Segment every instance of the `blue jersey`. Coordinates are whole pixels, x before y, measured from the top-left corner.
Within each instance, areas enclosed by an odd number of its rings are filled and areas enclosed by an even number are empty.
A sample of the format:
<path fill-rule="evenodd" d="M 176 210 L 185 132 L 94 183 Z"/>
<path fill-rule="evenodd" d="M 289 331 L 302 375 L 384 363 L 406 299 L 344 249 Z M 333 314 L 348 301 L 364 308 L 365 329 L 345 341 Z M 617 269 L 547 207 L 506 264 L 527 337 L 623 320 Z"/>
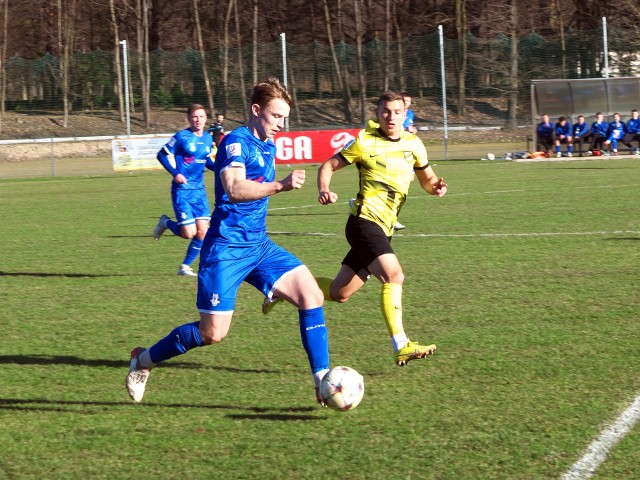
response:
<path fill-rule="evenodd" d="M 606 121 L 598 122 L 597 121 L 592 123 L 591 130 L 592 134 L 598 134 L 604 137 L 608 136 L 607 135 L 608 129 L 608 124 Z"/>
<path fill-rule="evenodd" d="M 627 130 L 627 133 L 636 134 L 640 133 L 640 118 L 636 119 L 630 118 L 627 122 L 626 126 Z"/>
<path fill-rule="evenodd" d="M 546 137 L 551 138 L 553 135 L 554 128 L 552 124 L 551 123 L 547 124 L 543 122 L 542 122 L 538 125 L 537 130 L 537 134 L 542 137 Z"/>
<path fill-rule="evenodd" d="M 276 147 L 272 140 L 262 141 L 253 135 L 247 127 L 240 127 L 225 136 L 220 145 L 215 164 L 215 206 L 211 220 L 211 225 L 207 233 L 207 237 L 214 236 L 216 243 L 220 243 L 244 245 L 254 245 L 267 240 L 266 229 L 266 219 L 268 203 L 268 197 L 246 202 L 232 203 L 229 199 L 221 183 L 220 176 L 227 168 L 244 168 L 246 179 L 260 183 L 275 181 L 275 163 Z"/>
<path fill-rule="evenodd" d="M 403 127 L 405 130 L 409 127 L 413 125 L 415 117 L 414 112 L 410 109 L 408 109 L 405 113 L 405 119 L 403 123 Z"/>
<path fill-rule="evenodd" d="M 588 133 L 589 129 L 588 125 L 586 122 L 582 123 L 582 124 L 578 122 L 573 125 L 573 130 L 575 139 L 579 139 L 583 137 Z"/>
<path fill-rule="evenodd" d="M 171 139 L 158 153 L 157 158 L 166 170 L 174 177 L 181 173 L 187 180 L 188 184 L 182 184 L 172 183 L 172 189 L 193 190 L 201 189 L 205 188 L 204 181 L 204 171 L 205 167 L 213 171 L 214 162 L 211 157 L 213 140 L 210 134 L 196 135 L 189 127 L 176 133 Z M 169 156 L 173 156 L 175 160 L 175 166 L 170 163 Z"/>
<path fill-rule="evenodd" d="M 608 133 L 608 140 L 618 140 L 625 136 L 626 128 L 624 122 L 620 121 L 614 121 L 609 124 Z"/>
<path fill-rule="evenodd" d="M 555 124 L 555 133 L 556 137 L 558 137 L 562 135 L 566 137 L 571 135 L 571 127 L 568 122 L 563 125 L 559 122 Z"/>

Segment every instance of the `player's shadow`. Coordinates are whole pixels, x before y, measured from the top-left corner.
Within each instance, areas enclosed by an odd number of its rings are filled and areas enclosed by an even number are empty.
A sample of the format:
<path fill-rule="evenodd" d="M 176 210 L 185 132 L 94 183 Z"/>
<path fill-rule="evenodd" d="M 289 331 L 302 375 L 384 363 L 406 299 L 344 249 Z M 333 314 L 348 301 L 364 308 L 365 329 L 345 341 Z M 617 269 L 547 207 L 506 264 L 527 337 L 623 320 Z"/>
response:
<path fill-rule="evenodd" d="M 43 277 L 41 278 L 50 277 L 75 278 L 95 278 L 118 277 L 128 276 L 127 275 L 121 274 L 100 274 L 78 273 L 59 273 L 37 272 L 10 272 L 0 271 L 0 277 L 6 276 L 9 277 Z"/>
<path fill-rule="evenodd" d="M 129 368 L 129 361 L 122 360 L 100 359 L 86 359 L 75 356 L 27 355 L 2 355 L 0 358 L 0 364 L 29 365 L 63 365 L 116 368 Z M 283 372 L 278 370 L 258 369 L 246 369 L 234 367 L 220 366 L 207 366 L 197 363 L 187 362 L 170 361 L 157 366 L 156 368 L 204 369 L 207 369 L 240 373 L 281 374 Z"/>
<path fill-rule="evenodd" d="M 178 409 L 191 408 L 209 410 L 244 410 L 255 413 L 251 414 L 228 415 L 229 418 L 236 419 L 298 420 L 319 419 L 313 416 L 306 415 L 302 413 L 317 411 L 315 407 L 276 407 L 272 408 L 216 404 L 159 403 L 150 402 L 138 403 L 127 402 L 91 401 L 59 400 L 51 399 L 28 399 L 0 398 L 0 410 L 25 411 L 35 411 L 94 415 L 98 412 L 93 407 L 118 407 L 141 408 L 174 408 Z"/>
<path fill-rule="evenodd" d="M 228 414 L 227 417 L 236 420 L 258 420 L 281 421 L 311 421 L 324 420 L 324 417 L 313 416 L 309 415 L 289 414 L 266 413 L 264 414 Z"/>
<path fill-rule="evenodd" d="M 610 241 L 636 241 L 640 240 L 640 237 L 612 237 L 605 240 Z"/>

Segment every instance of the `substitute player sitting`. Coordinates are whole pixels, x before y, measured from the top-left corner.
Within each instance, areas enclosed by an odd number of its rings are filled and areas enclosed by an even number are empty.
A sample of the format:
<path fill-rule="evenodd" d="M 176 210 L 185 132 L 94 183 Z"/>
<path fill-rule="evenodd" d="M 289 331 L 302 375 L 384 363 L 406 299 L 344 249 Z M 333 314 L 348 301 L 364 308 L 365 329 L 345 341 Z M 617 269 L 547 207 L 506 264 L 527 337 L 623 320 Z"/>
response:
<path fill-rule="evenodd" d="M 355 204 L 352 208 L 346 226 L 346 237 L 351 248 L 344 259 L 337 275 L 333 280 L 321 278 L 317 279 L 326 299 L 345 303 L 372 275 L 381 282 L 381 309 L 393 345 L 395 362 L 401 366 L 414 359 L 423 358 L 435 352 L 436 345 L 423 345 L 409 340 L 404 332 L 402 314 L 402 294 L 404 279 L 402 268 L 390 244 L 399 212 L 407 197 L 409 186 L 414 172 L 424 190 L 429 194 L 441 197 L 447 193 L 447 185 L 442 178 L 438 178 L 429 164 L 424 144 L 417 136 L 404 130 L 405 109 L 402 95 L 388 90 L 379 99 L 376 110 L 379 127 L 371 126 L 359 132 L 357 138 L 320 166 L 317 180 L 320 204 L 326 205 L 337 202 L 338 196 L 329 188 L 333 173 L 345 167 L 355 164 L 359 169 L 360 187 Z"/>

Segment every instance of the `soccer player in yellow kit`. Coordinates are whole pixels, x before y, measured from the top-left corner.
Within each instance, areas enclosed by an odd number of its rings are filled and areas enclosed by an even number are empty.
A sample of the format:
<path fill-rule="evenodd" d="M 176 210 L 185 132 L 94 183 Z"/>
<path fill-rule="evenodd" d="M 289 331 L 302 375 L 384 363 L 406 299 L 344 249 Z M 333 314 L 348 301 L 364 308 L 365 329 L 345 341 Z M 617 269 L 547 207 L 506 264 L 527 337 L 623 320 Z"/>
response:
<path fill-rule="evenodd" d="M 408 339 L 404 331 L 402 317 L 402 291 L 404 280 L 402 268 L 390 244 L 399 212 L 406 199 L 413 172 L 424 190 L 431 195 L 442 197 L 447 193 L 447 185 L 442 178 L 438 178 L 429 164 L 424 144 L 417 136 L 404 130 L 405 109 L 402 95 L 389 91 L 380 96 L 376 110 L 378 123 L 370 122 L 368 127 L 358 133 L 357 138 L 319 167 L 317 182 L 320 203 L 326 205 L 337 202 L 338 195 L 330 190 L 331 179 L 334 172 L 355 163 L 359 171 L 360 185 L 358 194 L 346 225 L 346 238 L 351 246 L 335 279 L 317 278 L 318 283 L 326 299 L 344 303 L 373 275 L 382 283 L 381 294 L 381 308 L 389 333 L 394 350 L 395 363 L 402 366 L 411 360 L 425 357 L 435 352 L 436 345 L 421 345 Z"/>

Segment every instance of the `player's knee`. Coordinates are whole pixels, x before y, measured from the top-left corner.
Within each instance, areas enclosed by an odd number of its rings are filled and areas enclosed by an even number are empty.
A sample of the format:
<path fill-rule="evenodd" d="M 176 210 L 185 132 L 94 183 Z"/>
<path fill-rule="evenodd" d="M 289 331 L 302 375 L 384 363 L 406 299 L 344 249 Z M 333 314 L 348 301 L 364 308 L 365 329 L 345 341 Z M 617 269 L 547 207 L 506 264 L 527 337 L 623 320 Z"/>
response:
<path fill-rule="evenodd" d="M 349 299 L 351 295 L 350 293 L 343 289 L 337 289 L 331 288 L 329 292 L 330 294 L 331 300 L 338 303 L 346 303 Z"/>
<path fill-rule="evenodd" d="M 225 337 L 227 335 L 221 332 L 213 331 L 208 331 L 202 332 L 201 330 L 201 337 L 204 345 L 210 345 L 215 344 L 221 342 Z"/>

